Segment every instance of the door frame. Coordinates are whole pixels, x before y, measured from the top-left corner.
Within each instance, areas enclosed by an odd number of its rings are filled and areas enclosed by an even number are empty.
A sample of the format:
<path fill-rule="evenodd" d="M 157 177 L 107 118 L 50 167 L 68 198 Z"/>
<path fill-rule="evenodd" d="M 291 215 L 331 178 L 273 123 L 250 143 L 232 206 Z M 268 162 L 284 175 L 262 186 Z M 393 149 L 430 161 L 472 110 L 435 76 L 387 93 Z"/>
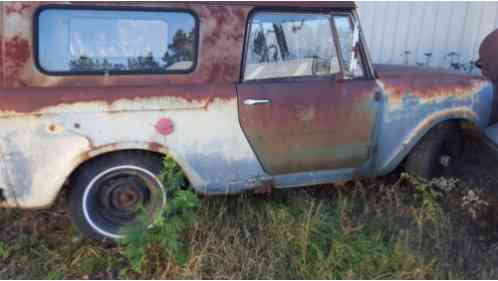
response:
<path fill-rule="evenodd" d="M 366 44 L 366 40 L 364 36 L 362 26 L 356 9 L 348 9 L 317 7 L 304 8 L 270 7 L 264 7 L 258 6 L 251 9 L 246 18 L 242 54 L 239 73 L 239 79 L 238 84 L 243 83 L 250 83 L 265 80 L 271 81 L 272 80 L 285 81 L 285 79 L 297 79 L 295 78 L 274 78 L 248 81 L 244 81 L 244 75 L 246 64 L 246 57 L 250 32 L 250 27 L 255 14 L 259 12 L 271 12 L 294 13 L 302 13 L 327 14 L 332 17 L 335 15 L 348 15 L 353 22 L 357 22 L 358 24 L 360 36 L 359 35 L 360 54 L 363 65 L 364 77 L 354 79 L 377 79 L 376 74 L 374 70 L 370 55 Z M 335 42 L 337 42 L 335 45 L 337 55 L 342 57 L 342 51 L 339 45 L 340 43 L 337 30 L 334 22 L 331 20 L 330 22 Z M 342 60 L 339 59 L 340 72 L 338 78 L 344 80 L 344 68 Z"/>
<path fill-rule="evenodd" d="M 246 64 L 251 25 L 255 14 L 260 12 L 291 13 L 303 13 L 329 15 L 336 53 L 338 57 L 340 70 L 338 74 L 332 75 L 325 77 L 314 77 L 311 79 L 334 79 L 338 83 L 353 83 L 357 80 L 366 80 L 371 81 L 377 85 L 375 72 L 374 72 L 368 51 L 366 47 L 364 35 L 361 26 L 358 15 L 355 9 L 319 8 L 314 7 L 310 8 L 263 7 L 262 7 L 254 7 L 248 14 L 246 21 L 245 31 L 238 85 L 246 83 L 277 82 L 296 81 L 303 79 L 310 79 L 311 77 L 287 77 L 270 78 L 244 81 L 244 75 Z M 342 57 L 342 51 L 341 44 L 333 17 L 335 15 L 348 16 L 354 26 L 356 20 L 359 31 L 359 44 L 360 48 L 359 53 L 361 57 L 361 66 L 363 70 L 363 76 L 352 79 L 346 79 Z M 318 181 L 322 183 L 334 181 L 334 179 L 338 179 L 343 180 L 352 178 L 354 175 L 370 173 L 369 168 L 374 160 L 374 148 L 376 145 L 376 132 L 375 134 L 376 123 L 371 129 L 371 148 L 367 159 L 365 163 L 356 168 L 349 168 L 330 170 L 323 170 L 315 172 L 301 172 L 278 175 L 272 175 L 277 186 L 280 181 L 282 186 L 300 186 L 303 181 L 309 181 L 309 175 L 312 174 L 320 175 Z M 240 97 L 237 92 L 238 122 L 250 146 L 265 172 L 269 175 L 271 175 L 264 167 L 262 162 L 242 125 L 240 115 Z M 375 122 L 378 122 L 378 107 L 375 113 Z"/>

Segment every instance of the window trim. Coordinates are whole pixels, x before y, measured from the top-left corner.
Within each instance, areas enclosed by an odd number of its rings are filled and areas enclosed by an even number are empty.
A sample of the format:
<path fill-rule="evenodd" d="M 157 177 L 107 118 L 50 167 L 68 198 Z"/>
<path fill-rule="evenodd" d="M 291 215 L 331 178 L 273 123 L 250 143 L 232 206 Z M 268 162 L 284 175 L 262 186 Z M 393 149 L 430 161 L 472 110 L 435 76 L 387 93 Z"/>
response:
<path fill-rule="evenodd" d="M 305 81 L 314 80 L 322 80 L 326 79 L 331 80 L 338 80 L 338 77 L 343 76 L 343 71 L 339 56 L 338 61 L 340 72 L 334 74 L 318 76 L 296 76 L 274 77 L 258 79 L 244 80 L 247 58 L 247 53 L 249 45 L 250 29 L 255 15 L 259 13 L 269 13 L 304 14 L 325 15 L 330 17 L 330 23 L 332 23 L 332 16 L 330 10 L 318 9 L 291 9 L 293 10 L 282 8 L 269 8 L 261 9 L 255 8 L 249 13 L 247 22 L 246 24 L 243 50 L 242 55 L 242 59 L 240 75 L 240 83 L 274 82 L 291 81 L 295 82 L 296 81 L 307 80 Z M 338 56 L 337 49 L 338 47 L 335 41 L 334 43 L 334 47 Z M 334 30 L 331 30 L 334 41 L 336 40 L 334 33 Z"/>
<path fill-rule="evenodd" d="M 365 64 L 365 59 L 366 59 L 362 33 L 361 26 L 359 30 L 360 34 L 359 38 L 360 48 L 361 65 L 363 73 L 363 76 L 359 77 L 350 77 L 346 75 L 345 66 L 344 68 L 342 57 L 343 56 L 342 51 L 342 43 L 339 37 L 339 33 L 338 32 L 336 23 L 334 19 L 335 16 L 348 16 L 350 23 L 354 25 L 355 19 L 353 13 L 345 12 L 338 12 L 334 11 L 330 13 L 332 19 L 331 23 L 335 38 L 333 39 L 337 40 L 337 44 L 336 44 L 338 55 L 342 56 L 340 60 L 341 71 L 341 75 L 347 80 L 361 80 L 370 79 L 370 75 Z"/>
<path fill-rule="evenodd" d="M 78 76 L 82 75 L 87 76 L 116 75 L 148 75 L 181 74 L 188 74 L 193 72 L 197 68 L 199 55 L 199 23 L 200 23 L 198 15 L 193 10 L 184 8 L 143 7 L 129 6 L 99 6 L 56 4 L 49 4 L 38 7 L 35 12 L 33 18 L 33 57 L 34 63 L 38 71 L 47 76 Z M 125 70 L 93 71 L 50 71 L 43 68 L 39 60 L 39 18 L 41 13 L 46 10 L 79 10 L 110 11 L 163 12 L 179 12 L 189 14 L 194 18 L 194 28 L 193 51 L 194 55 L 191 67 L 187 69 L 177 70 L 151 71 L 143 70 L 144 71 L 136 70 L 131 71 Z"/>
<path fill-rule="evenodd" d="M 360 34 L 359 38 L 360 42 L 360 50 L 362 57 L 363 66 L 365 73 L 364 78 L 362 79 L 357 78 L 359 79 L 357 80 L 375 80 L 376 78 L 375 69 L 374 71 L 373 63 L 371 58 L 363 29 L 362 23 L 357 12 L 358 11 L 352 11 L 350 16 L 354 20 L 358 22 L 359 30 Z"/>

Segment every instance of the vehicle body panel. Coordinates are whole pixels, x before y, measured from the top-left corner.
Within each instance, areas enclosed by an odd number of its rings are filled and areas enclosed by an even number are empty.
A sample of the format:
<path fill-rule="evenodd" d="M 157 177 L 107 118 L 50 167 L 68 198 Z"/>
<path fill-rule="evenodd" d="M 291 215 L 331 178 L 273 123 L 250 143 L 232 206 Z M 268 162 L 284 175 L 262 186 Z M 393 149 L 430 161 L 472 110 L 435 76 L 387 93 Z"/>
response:
<path fill-rule="evenodd" d="M 195 70 L 189 74 L 147 75 L 80 75 L 48 76 L 36 69 L 33 48 L 34 16 L 38 8 L 46 4 L 33 2 L 24 3 L 18 2 L 4 2 L 3 7 L 3 44 L 5 48 L 3 52 L 4 65 L 3 86 L 9 88 L 44 87 L 78 87 L 145 85 L 197 84 L 217 82 L 232 82 L 238 79 L 243 42 L 242 41 L 245 29 L 245 19 L 251 7 L 246 5 L 202 5 L 179 3 L 146 3 L 140 4 L 112 3 L 90 3 L 83 6 L 108 7 L 157 7 L 171 9 L 180 9 L 192 11 L 197 15 L 200 22 L 199 29 L 198 64 Z M 78 2 L 67 5 L 82 6 Z"/>
<path fill-rule="evenodd" d="M 184 99 L 163 97 L 142 103 L 137 100 L 130 102 L 122 101 L 114 103 L 111 111 L 107 111 L 107 105 L 98 103 L 69 105 L 65 107 L 58 106 L 57 109 L 67 113 L 55 113 L 49 108 L 40 116 L 24 115 L 13 118 L 0 118 L 2 133 L 1 143 L 9 153 L 3 155 L 11 181 L 9 185 L 15 187 L 16 201 L 24 206 L 36 206 L 42 202 L 49 204 L 58 189 L 38 188 L 42 186 L 61 186 L 71 171 L 68 167 L 75 167 L 98 154 L 121 149 L 144 149 L 171 154 L 174 159 L 180 164 L 188 176 L 193 186 L 200 192 L 208 192 L 227 193 L 230 184 L 231 192 L 236 192 L 253 186 L 243 180 L 264 175 L 238 124 L 236 99 L 215 99 L 206 107 L 196 106 L 186 109 Z M 219 94 L 225 93 L 230 96 L 235 90 L 232 85 L 201 86 L 198 91 L 215 91 Z"/>
<path fill-rule="evenodd" d="M 142 149 L 171 154 L 186 172 L 193 186 L 200 192 L 224 193 L 240 191 L 255 184 L 247 180 L 257 178 L 263 174 L 261 167 L 240 129 L 237 114 L 237 103 L 234 82 L 238 79 L 246 16 L 250 8 L 244 5 L 229 6 L 215 5 L 194 5 L 177 3 L 165 4 L 142 4 L 137 6 L 158 6 L 169 8 L 193 10 L 200 19 L 198 63 L 193 73 L 178 75 L 92 75 L 48 76 L 42 73 L 35 67 L 33 53 L 33 16 L 40 3 L 3 3 L 3 40 L 5 48 L 1 56 L 3 60 L 3 86 L 0 90 L 1 161 L 4 167 L 0 188 L 5 198 L 0 202 L 3 206 L 44 207 L 51 203 L 67 178 L 80 164 L 100 153 L 125 149 Z M 105 6 L 117 4 L 98 3 Z"/>
<path fill-rule="evenodd" d="M 377 133 L 377 156 L 375 168 L 377 174 L 384 174 L 394 169 L 423 135 L 438 123 L 448 120 L 466 120 L 474 124 L 481 129 L 486 128 L 489 123 L 493 98 L 493 85 L 481 77 L 468 75 L 452 71 L 419 67 L 397 66 L 376 65 L 375 69 L 379 74 L 379 83 L 383 86 L 384 96 L 382 100 Z"/>
<path fill-rule="evenodd" d="M 421 137 L 436 123 L 450 119 L 468 119 L 483 130 L 494 117 L 492 107 L 495 102 L 492 84 L 478 77 L 426 69 L 376 66 L 379 78 L 360 81 L 323 81 L 317 84 L 239 84 L 245 32 L 248 15 L 257 5 L 269 8 L 321 10 L 354 10 L 354 4 L 349 2 L 292 3 L 284 2 L 262 3 L 125 3 L 84 3 L 98 6 L 155 7 L 192 10 L 199 18 L 199 35 L 197 65 L 193 72 L 187 74 L 149 75 L 75 75 L 53 76 L 44 74 L 36 67 L 33 49 L 34 15 L 43 2 L 3 2 L 0 14 L 0 192 L 0 207 L 40 208 L 50 205 L 70 175 L 83 163 L 105 153 L 132 149 L 152 151 L 171 155 L 185 171 L 193 187 L 200 192 L 210 194 L 235 193 L 268 184 L 280 188 L 348 180 L 359 177 L 384 174 L 394 169 Z M 278 106 L 278 112 L 260 108 L 257 113 L 238 105 L 237 87 L 242 98 L 272 95 L 273 106 Z M 242 128 L 253 130 L 247 138 Z M 323 150 L 329 154 L 326 158 L 319 157 Z M 270 137 L 261 141 L 258 136 Z"/>
<path fill-rule="evenodd" d="M 326 77 L 325 79 L 312 79 L 303 81 L 259 82 L 242 83 L 237 87 L 239 98 L 239 112 L 241 125 L 252 146 L 268 173 L 272 175 L 359 167 L 368 160 L 370 147 L 373 143 L 372 136 L 376 120 L 376 109 L 377 105 L 374 99 L 376 88 L 375 80 L 338 81 Z M 260 100 L 269 99 L 272 104 L 264 105 L 245 105 L 244 101 L 250 99 Z"/>

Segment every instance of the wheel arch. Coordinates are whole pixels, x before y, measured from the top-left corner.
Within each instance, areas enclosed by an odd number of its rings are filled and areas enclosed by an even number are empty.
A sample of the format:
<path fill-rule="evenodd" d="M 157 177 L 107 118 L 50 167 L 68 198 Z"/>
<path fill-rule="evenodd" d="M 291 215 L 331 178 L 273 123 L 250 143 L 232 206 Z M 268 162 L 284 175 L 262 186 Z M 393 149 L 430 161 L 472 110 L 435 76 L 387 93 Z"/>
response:
<path fill-rule="evenodd" d="M 63 186 L 60 186 L 53 198 L 51 203 L 52 205 L 63 189 L 71 189 L 71 182 L 74 181 L 75 176 L 84 169 L 86 165 L 89 165 L 93 162 L 118 153 L 127 153 L 131 152 L 142 153 L 148 153 L 157 157 L 162 158 L 169 155 L 181 168 L 184 172 L 189 182 L 192 182 L 192 178 L 193 176 L 189 169 L 190 166 L 180 157 L 172 151 L 167 148 L 167 147 L 157 143 L 128 142 L 130 143 L 116 143 L 99 146 L 91 149 L 83 153 L 82 158 L 81 156 L 70 171 Z"/>
<path fill-rule="evenodd" d="M 388 158 L 388 159 L 380 162 L 378 166 L 380 175 L 384 175 L 391 172 L 401 165 L 420 140 L 432 130 L 442 123 L 451 122 L 456 122 L 461 130 L 466 134 L 474 134 L 482 129 L 481 121 L 476 113 L 470 109 L 466 109 L 459 108 L 457 109 L 451 109 L 437 112 L 428 116 L 411 129 L 408 134 L 397 143 L 395 148 L 390 151 L 391 155 L 390 157 L 384 157 L 384 159 Z"/>

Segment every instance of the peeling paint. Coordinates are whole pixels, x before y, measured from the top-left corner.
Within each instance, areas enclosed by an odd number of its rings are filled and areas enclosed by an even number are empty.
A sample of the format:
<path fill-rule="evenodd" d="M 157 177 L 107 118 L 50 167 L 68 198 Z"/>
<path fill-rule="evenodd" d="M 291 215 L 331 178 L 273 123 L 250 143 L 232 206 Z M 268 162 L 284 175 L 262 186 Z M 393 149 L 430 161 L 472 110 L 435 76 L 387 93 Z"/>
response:
<path fill-rule="evenodd" d="M 16 2 L 12 3 L 7 3 L 5 11 L 6 10 L 7 15 L 15 13 L 20 14 L 21 14 L 25 12 L 31 7 L 33 6 L 33 3 L 25 2 Z"/>
<path fill-rule="evenodd" d="M 206 108 L 214 99 L 227 101 L 234 98 L 233 92 L 227 91 L 227 84 L 205 84 L 196 86 L 176 86 L 162 87 L 152 86 L 102 87 L 68 87 L 0 89 L 0 117 L 8 117 L 25 114 L 50 114 L 66 112 L 99 112 L 103 111 L 110 112 L 132 110 L 166 110 Z"/>
<path fill-rule="evenodd" d="M 480 91 L 487 83 L 482 77 L 472 76 L 454 71 L 411 66 L 375 65 L 376 70 L 379 74 L 379 79 L 389 99 L 389 110 L 401 110 L 406 104 L 406 102 L 414 102 L 422 104 L 429 103 L 440 102 L 447 98 L 460 98 L 465 99 Z"/>
<path fill-rule="evenodd" d="M 482 128 L 488 125 L 493 97 L 491 85 L 481 78 L 446 71 L 394 66 L 375 66 L 380 79 L 362 79 L 351 81 L 314 80 L 302 83 L 239 83 L 245 31 L 249 13 L 257 5 L 295 7 L 304 6 L 301 2 L 239 3 L 85 3 L 94 6 L 111 5 L 191 9 L 199 18 L 198 64 L 191 73 L 168 75 L 96 75 L 50 76 L 38 71 L 33 60 L 33 13 L 42 3 L 26 3 L 8 2 L 1 17 L 0 71 L 4 82 L 0 90 L 0 182 L 0 206 L 38 208 L 50 205 L 71 172 L 86 161 L 103 154 L 123 150 L 145 150 L 168 154 L 182 167 L 194 188 L 200 193 L 213 194 L 235 193 L 259 187 L 263 190 L 345 180 L 388 172 L 432 125 L 448 118 L 462 118 L 474 121 Z M 307 9 L 355 9 L 351 2 L 310 2 L 305 4 Z M 239 103 L 246 98 L 266 98 L 271 96 L 271 106 L 248 108 Z"/>
<path fill-rule="evenodd" d="M 324 79 L 299 82 L 294 81 L 286 83 L 279 82 L 257 83 L 243 83 L 238 86 L 240 123 L 247 137 L 267 172 L 273 175 L 330 169 L 349 168 L 356 168 L 367 162 L 370 156 L 368 149 L 373 142 L 372 135 L 375 125 L 377 106 L 374 100 L 374 94 L 378 86 L 375 80 L 359 80 L 352 83 L 338 82 L 332 79 Z M 242 102 L 247 99 L 271 99 L 271 105 L 247 106 Z M 353 143 L 357 144 L 353 150 Z"/>
<path fill-rule="evenodd" d="M 4 70 L 5 68 L 4 76 L 5 74 L 4 81 L 8 84 L 14 84 L 17 80 L 22 87 L 27 84 L 19 80 L 22 74 L 24 67 L 30 58 L 31 54 L 30 42 L 25 38 L 16 35 L 11 38 L 5 38 L 4 49 Z"/>

